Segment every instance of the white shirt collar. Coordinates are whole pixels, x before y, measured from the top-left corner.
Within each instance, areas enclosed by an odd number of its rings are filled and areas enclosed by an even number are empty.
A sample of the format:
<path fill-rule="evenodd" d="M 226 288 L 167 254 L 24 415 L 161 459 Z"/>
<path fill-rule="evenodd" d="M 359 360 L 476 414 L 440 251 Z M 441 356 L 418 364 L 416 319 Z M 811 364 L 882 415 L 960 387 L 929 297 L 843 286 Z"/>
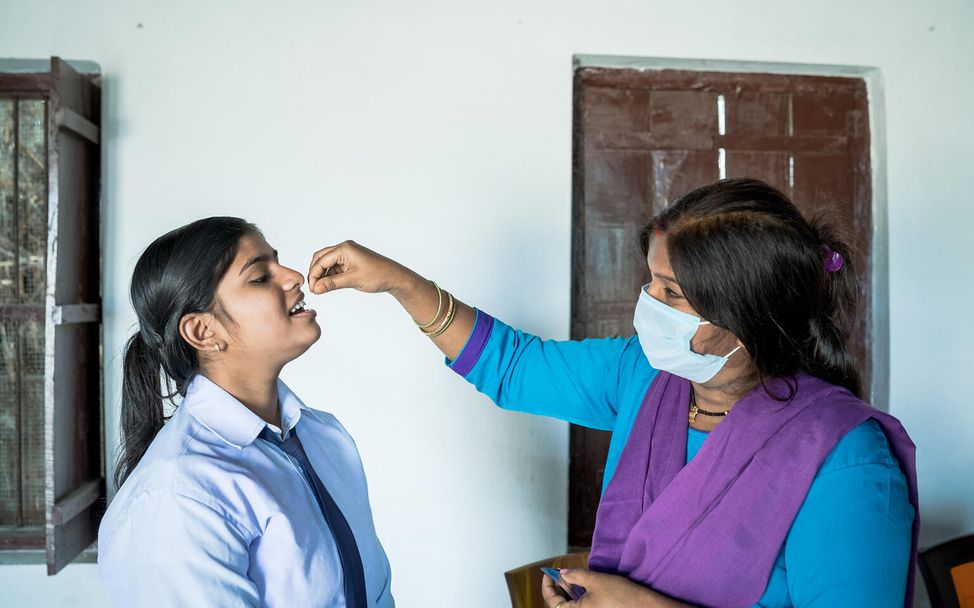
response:
<path fill-rule="evenodd" d="M 270 425 L 222 388 L 200 373 L 191 382 L 181 407 L 187 408 L 190 414 L 204 426 L 216 434 L 227 443 L 238 448 L 242 448 L 252 443 L 266 426 L 279 435 L 283 434 L 282 430 Z M 278 378 L 278 394 L 281 417 L 284 435 L 292 431 L 299 422 L 302 412 L 306 407 L 294 393 Z"/>

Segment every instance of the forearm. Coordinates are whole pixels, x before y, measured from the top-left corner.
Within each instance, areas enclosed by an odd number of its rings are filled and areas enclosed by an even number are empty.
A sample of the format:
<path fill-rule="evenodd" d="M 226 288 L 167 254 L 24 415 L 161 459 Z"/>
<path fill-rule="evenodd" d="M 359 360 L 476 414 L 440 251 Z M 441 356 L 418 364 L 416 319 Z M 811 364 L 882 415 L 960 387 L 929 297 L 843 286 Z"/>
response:
<path fill-rule="evenodd" d="M 416 323 L 427 324 L 433 319 L 432 326 L 425 330 L 428 333 L 436 331 L 447 318 L 449 299 L 446 290 L 442 290 L 442 301 L 438 296 L 437 288 L 431 281 L 404 267 L 403 278 L 389 291 L 403 307 Z M 473 329 L 476 318 L 476 310 L 454 297 L 455 314 L 452 321 L 444 332 L 434 337 L 430 336 L 432 342 L 451 360 L 456 359 L 460 354 Z"/>
<path fill-rule="evenodd" d="M 587 590 L 578 604 L 594 608 L 622 606 L 636 608 L 694 608 L 693 606 L 673 599 L 622 575 L 601 573 L 585 569 L 561 570 L 563 580 L 570 584 L 583 587 Z M 556 589 L 554 582 L 546 577 L 542 583 L 542 594 L 549 608 L 557 608 L 567 603 L 565 599 Z M 577 602 L 570 602 L 574 606 Z"/>
<path fill-rule="evenodd" d="M 617 392 L 621 358 L 629 341 L 622 339 L 609 339 L 590 341 L 543 341 L 535 336 L 512 330 L 505 336 L 493 331 L 494 320 L 485 314 L 480 347 L 496 335 L 500 347 L 484 357 L 484 351 L 473 349 L 462 374 L 500 405 L 502 389 L 511 397 L 510 403 L 533 407 L 533 413 L 553 416 L 601 429 L 612 429 L 617 412 L 617 404 L 612 398 Z M 322 294 L 349 287 L 367 293 L 391 292 L 418 326 L 450 360 L 456 364 L 479 322 L 476 311 L 408 268 L 352 241 L 346 241 L 341 244 L 325 247 L 314 254 L 308 275 L 308 283 L 312 293 Z M 475 364 L 483 367 L 480 382 L 467 376 Z"/>

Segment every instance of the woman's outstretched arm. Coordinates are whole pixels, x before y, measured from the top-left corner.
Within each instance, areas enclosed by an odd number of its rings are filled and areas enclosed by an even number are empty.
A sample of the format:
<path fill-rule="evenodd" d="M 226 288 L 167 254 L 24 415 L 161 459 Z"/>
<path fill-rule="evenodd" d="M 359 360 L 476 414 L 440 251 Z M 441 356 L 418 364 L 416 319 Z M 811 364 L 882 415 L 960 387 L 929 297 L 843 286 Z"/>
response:
<path fill-rule="evenodd" d="M 431 326 L 425 331 L 434 333 L 447 318 L 449 312 L 447 291 L 439 292 L 434 284 L 408 268 L 367 248 L 352 241 L 346 241 L 340 244 L 321 249 L 314 254 L 308 275 L 309 288 L 313 294 L 321 294 L 344 288 L 350 288 L 369 293 L 387 292 L 394 296 L 416 323 Z M 454 298 L 455 311 L 452 323 L 439 335 L 429 337 L 450 361 L 458 357 L 474 327 L 476 314 L 473 308 Z"/>
<path fill-rule="evenodd" d="M 447 357 L 451 368 L 502 408 L 556 418 L 592 428 L 607 430 L 615 428 L 621 403 L 638 404 L 646 387 L 655 375 L 634 338 L 607 338 L 572 341 L 545 340 L 509 326 L 456 300 L 454 320 L 441 335 L 429 337 Z M 427 332 L 434 331 L 448 318 L 448 297 L 444 294 L 441 301 L 437 289 L 432 283 L 400 264 L 351 241 L 322 249 L 313 256 L 308 278 L 311 292 L 318 294 L 349 287 L 364 292 L 390 292 L 417 322 L 431 325 Z M 636 411 L 630 408 L 625 421 L 630 422 Z"/>

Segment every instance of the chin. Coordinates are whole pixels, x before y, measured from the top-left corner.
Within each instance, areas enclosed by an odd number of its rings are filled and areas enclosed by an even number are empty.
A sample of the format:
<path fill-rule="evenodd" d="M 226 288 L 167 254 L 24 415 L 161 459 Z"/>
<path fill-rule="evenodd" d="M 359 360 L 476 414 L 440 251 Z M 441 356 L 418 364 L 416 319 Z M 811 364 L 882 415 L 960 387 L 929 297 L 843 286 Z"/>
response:
<path fill-rule="evenodd" d="M 316 323 L 314 323 L 313 328 L 309 333 L 310 334 L 300 347 L 300 350 L 297 356 L 299 356 L 305 352 L 322 337 L 322 328 Z"/>
<path fill-rule="evenodd" d="M 294 339 L 291 343 L 287 345 L 283 351 L 278 351 L 278 355 L 285 365 L 286 364 L 300 357 L 306 352 L 320 339 L 322 332 L 321 328 L 317 322 L 312 322 L 312 325 L 299 332 L 300 336 L 291 334 Z"/>

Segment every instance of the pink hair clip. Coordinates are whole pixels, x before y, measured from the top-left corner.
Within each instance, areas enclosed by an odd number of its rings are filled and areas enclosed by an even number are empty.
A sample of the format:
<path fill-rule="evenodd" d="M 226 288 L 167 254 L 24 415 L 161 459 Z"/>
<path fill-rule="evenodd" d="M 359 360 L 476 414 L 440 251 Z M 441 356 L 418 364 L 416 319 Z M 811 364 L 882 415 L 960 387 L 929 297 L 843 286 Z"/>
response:
<path fill-rule="evenodd" d="M 833 250 L 827 245 L 823 244 L 821 248 L 824 258 L 824 268 L 828 273 L 833 273 L 841 269 L 844 263 L 844 258 L 840 253 Z"/>

